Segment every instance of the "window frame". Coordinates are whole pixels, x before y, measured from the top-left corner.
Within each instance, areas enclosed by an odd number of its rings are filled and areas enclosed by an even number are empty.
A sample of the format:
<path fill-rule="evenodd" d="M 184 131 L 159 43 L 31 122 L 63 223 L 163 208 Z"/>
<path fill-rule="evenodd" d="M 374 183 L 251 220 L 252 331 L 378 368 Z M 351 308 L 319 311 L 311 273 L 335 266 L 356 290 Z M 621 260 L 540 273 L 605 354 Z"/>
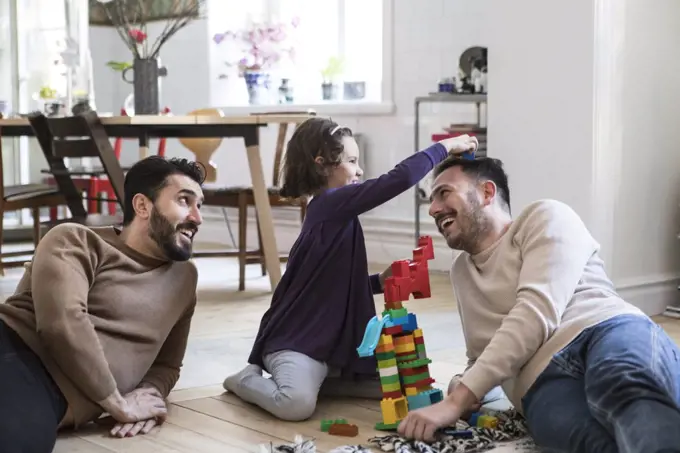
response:
<path fill-rule="evenodd" d="M 345 115 L 349 116 L 372 115 L 388 115 L 395 112 L 393 85 L 394 72 L 393 67 L 393 14 L 394 0 L 369 0 L 369 1 L 382 1 L 382 89 L 380 101 L 360 101 L 342 100 L 326 101 L 310 104 L 282 104 L 260 105 L 234 105 L 218 106 L 225 114 L 236 115 L 255 113 L 264 111 L 273 112 L 296 111 L 304 111 L 313 110 L 320 115 Z M 338 11 L 341 27 L 341 56 L 345 40 L 344 35 L 345 31 L 344 22 L 344 0 L 338 0 L 339 6 Z M 286 0 L 265 0 L 269 11 L 275 12 L 278 8 L 278 3 Z"/>

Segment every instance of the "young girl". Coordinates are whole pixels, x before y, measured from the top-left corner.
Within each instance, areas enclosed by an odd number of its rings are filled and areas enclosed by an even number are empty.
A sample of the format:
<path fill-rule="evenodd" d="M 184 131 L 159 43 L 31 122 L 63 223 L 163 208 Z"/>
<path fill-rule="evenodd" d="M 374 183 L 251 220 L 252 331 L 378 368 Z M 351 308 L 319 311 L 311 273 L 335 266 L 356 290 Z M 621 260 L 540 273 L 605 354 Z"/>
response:
<path fill-rule="evenodd" d="M 363 172 L 358 164 L 359 151 L 351 131 L 327 119 L 314 117 L 299 125 L 288 144 L 284 162 L 281 197 L 312 197 L 298 238 L 291 249 L 286 270 L 273 295 L 271 306 L 264 315 L 246 368 L 224 380 L 224 387 L 244 400 L 257 405 L 279 418 L 291 421 L 305 420 L 313 414 L 319 393 L 337 395 L 382 398 L 374 357 L 360 358 L 357 352 L 369 320 L 376 315 L 373 294 L 381 293 L 386 272 L 369 276 L 364 238 L 358 216 L 392 199 L 411 188 L 449 155 L 477 150 L 477 139 L 466 135 L 444 140 L 404 160 L 389 172 L 375 179 L 359 182 Z M 272 378 L 263 378 L 263 369 L 270 373 Z"/>

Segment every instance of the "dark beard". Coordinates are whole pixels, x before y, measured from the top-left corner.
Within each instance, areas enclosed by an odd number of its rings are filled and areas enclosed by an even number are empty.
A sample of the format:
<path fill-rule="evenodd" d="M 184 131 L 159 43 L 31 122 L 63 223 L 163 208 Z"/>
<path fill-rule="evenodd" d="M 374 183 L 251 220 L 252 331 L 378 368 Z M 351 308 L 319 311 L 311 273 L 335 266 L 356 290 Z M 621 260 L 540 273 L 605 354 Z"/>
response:
<path fill-rule="evenodd" d="M 477 248 L 479 244 L 490 230 L 488 221 L 484 216 L 481 203 L 478 200 L 473 192 L 469 192 L 467 196 L 470 208 L 465 211 L 459 211 L 454 219 L 458 224 L 458 228 L 460 232 L 456 237 L 451 238 L 445 237 L 449 247 L 455 250 L 461 250 L 473 254 L 478 252 Z M 439 216 L 444 216 L 451 213 L 444 213 Z"/>
<path fill-rule="evenodd" d="M 186 229 L 196 231 L 198 226 L 192 222 L 185 222 L 175 227 L 164 216 L 159 213 L 157 209 L 153 209 L 150 216 L 149 235 L 160 248 L 168 259 L 175 261 L 186 261 L 191 258 L 192 252 L 192 244 L 184 245 L 184 243 L 179 244 L 176 236 L 181 229 Z"/>

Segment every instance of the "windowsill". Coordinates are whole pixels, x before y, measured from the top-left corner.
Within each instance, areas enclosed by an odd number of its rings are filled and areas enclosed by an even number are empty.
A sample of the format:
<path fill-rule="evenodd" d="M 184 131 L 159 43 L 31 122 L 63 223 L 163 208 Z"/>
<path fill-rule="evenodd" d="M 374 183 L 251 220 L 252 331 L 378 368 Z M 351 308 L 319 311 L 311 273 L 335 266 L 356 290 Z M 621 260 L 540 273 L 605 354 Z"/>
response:
<path fill-rule="evenodd" d="M 311 110 L 315 111 L 318 115 L 353 116 L 388 115 L 394 113 L 395 107 L 393 102 L 367 102 L 338 101 L 334 102 L 311 104 L 283 104 L 261 105 L 238 105 L 224 106 L 218 107 L 223 111 L 225 115 L 243 115 L 267 112 L 277 112 L 306 111 Z"/>

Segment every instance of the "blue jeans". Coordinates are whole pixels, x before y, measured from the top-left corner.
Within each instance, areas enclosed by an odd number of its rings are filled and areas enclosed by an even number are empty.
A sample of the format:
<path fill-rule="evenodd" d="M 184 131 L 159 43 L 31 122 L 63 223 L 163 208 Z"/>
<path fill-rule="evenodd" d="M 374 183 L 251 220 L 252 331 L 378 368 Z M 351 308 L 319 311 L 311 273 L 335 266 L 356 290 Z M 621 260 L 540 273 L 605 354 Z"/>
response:
<path fill-rule="evenodd" d="M 680 452 L 680 350 L 659 325 L 644 316 L 621 315 L 586 329 L 569 345 L 557 354 L 523 398 L 522 403 L 528 427 L 537 445 L 549 452 L 632 452 L 639 453 Z"/>

